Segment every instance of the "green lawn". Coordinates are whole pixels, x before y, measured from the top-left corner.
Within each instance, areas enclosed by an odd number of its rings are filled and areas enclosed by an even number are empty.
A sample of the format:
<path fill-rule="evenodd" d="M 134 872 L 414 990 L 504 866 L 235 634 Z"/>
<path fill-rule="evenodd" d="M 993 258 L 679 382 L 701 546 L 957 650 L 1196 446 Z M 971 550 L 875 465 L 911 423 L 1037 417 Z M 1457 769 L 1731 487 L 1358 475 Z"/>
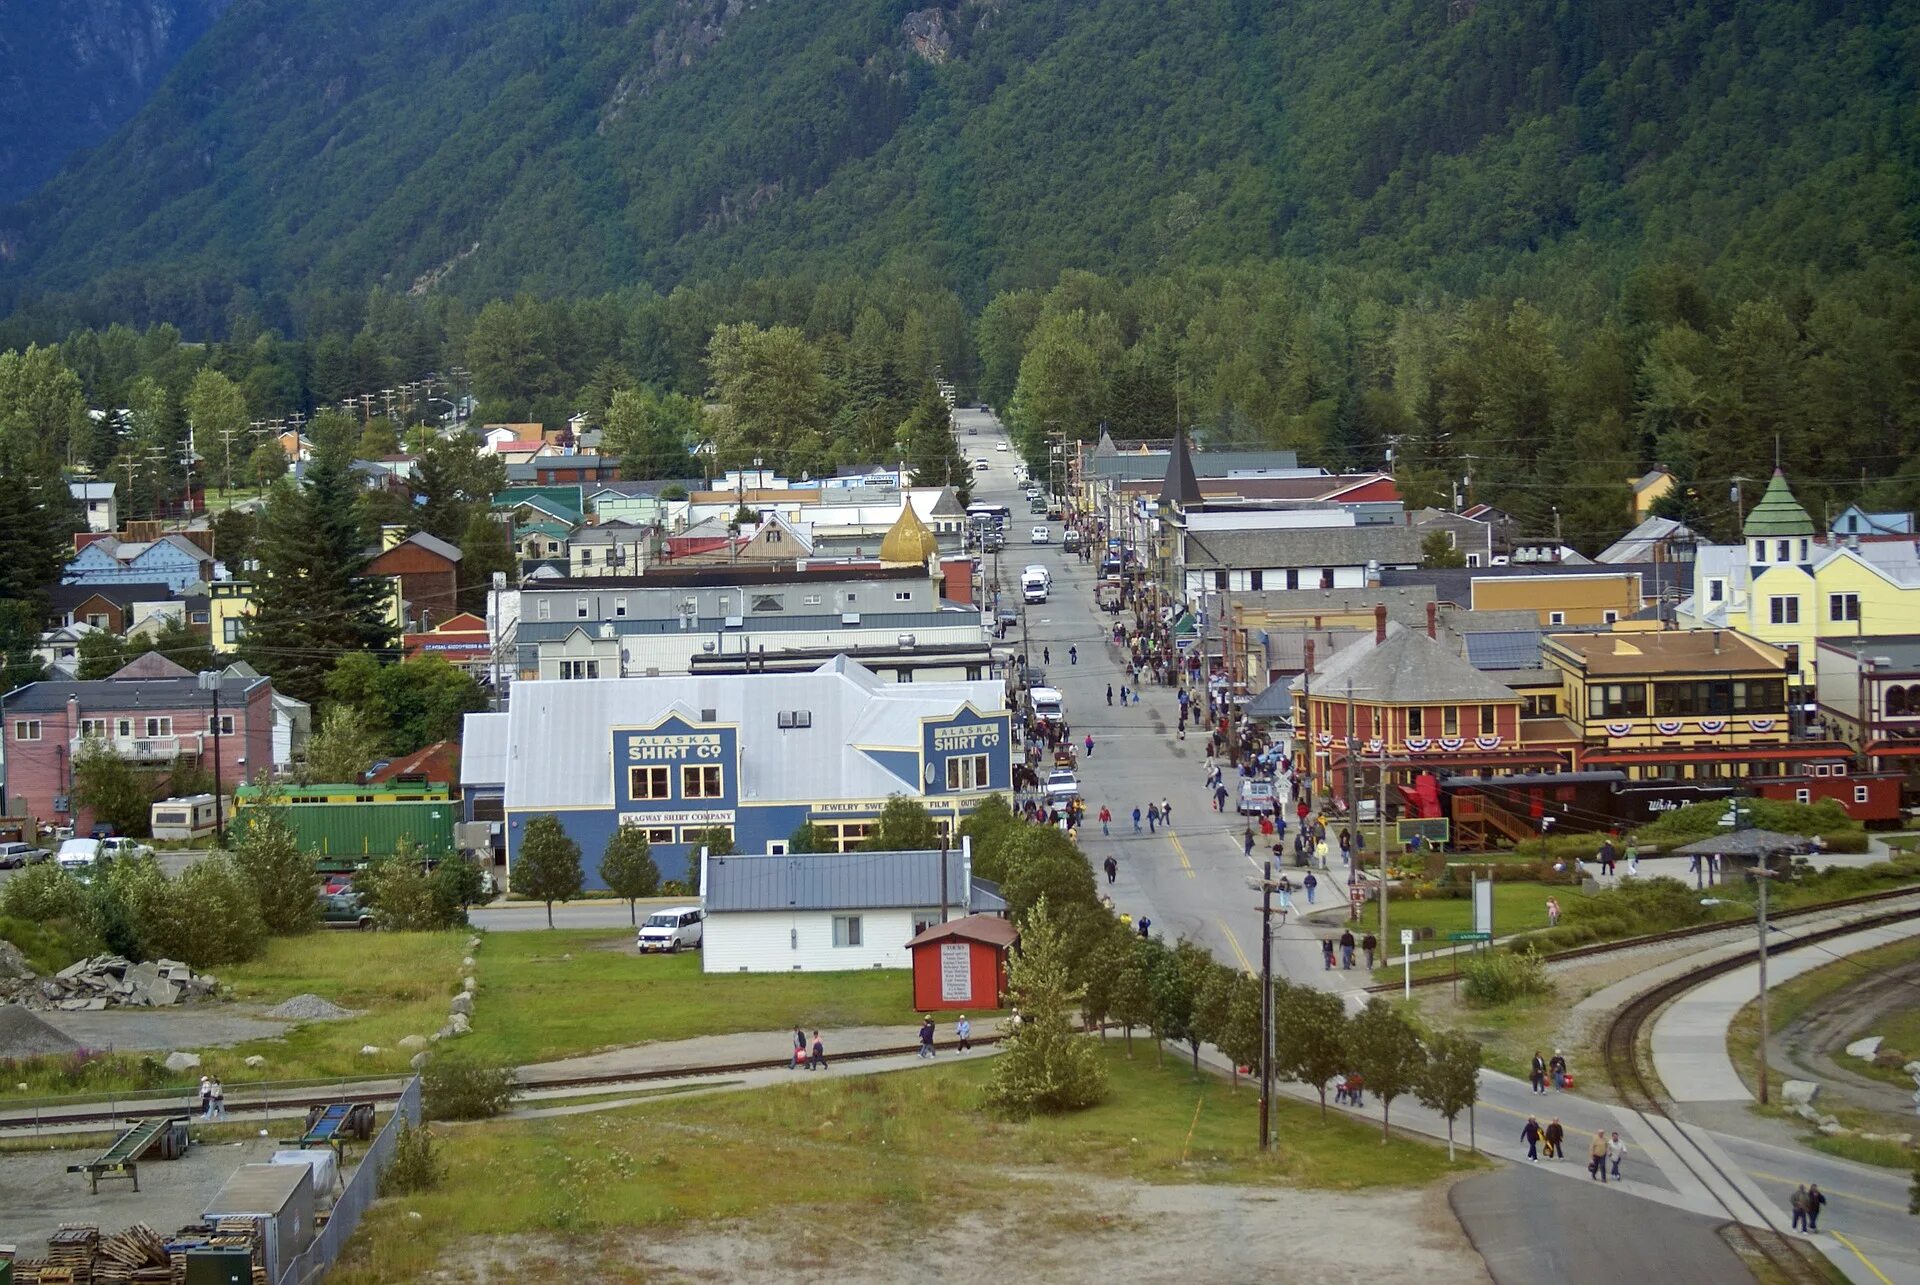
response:
<path fill-rule="evenodd" d="M 1032 1209 L 1033 1186 L 1008 1171 L 1041 1167 L 1167 1183 L 1223 1182 L 1335 1189 L 1419 1184 L 1485 1163 L 1465 1154 L 1450 1167 L 1443 1148 L 1397 1137 L 1384 1145 L 1372 1125 L 1319 1117 L 1317 1110 L 1282 1098 L 1276 1104 L 1280 1146 L 1266 1157 L 1255 1149 L 1256 1097 L 1250 1086 L 1192 1074 L 1171 1048 L 1160 1066 L 1142 1042 L 1128 1061 L 1117 1039 L 1106 1044 L 1111 1093 L 1105 1104 L 1066 1116 L 1016 1124 L 987 1114 L 979 1106 L 989 1061 L 645 1104 L 598 1114 L 444 1129 L 439 1136 L 450 1176 L 441 1190 L 377 1203 L 331 1278 L 342 1285 L 417 1279 L 437 1266 L 454 1243 L 476 1236 L 559 1235 L 574 1255 L 620 1254 L 625 1235 L 720 1219 L 787 1217 L 800 1241 L 858 1226 L 862 1235 L 915 1234 L 980 1212 Z"/>
<path fill-rule="evenodd" d="M 1416 943 L 1416 950 L 1445 945 L 1448 932 L 1472 930 L 1472 902 L 1470 898 L 1389 898 L 1388 914 L 1394 954 L 1398 954 L 1398 929 L 1433 928 L 1436 940 Z M 1558 896 L 1564 906 L 1578 891 L 1571 887 L 1532 882 L 1494 883 L 1494 930 L 1497 937 L 1547 926 L 1546 901 L 1549 896 Z M 1363 921 L 1377 925 L 1377 907 L 1372 907 L 1370 915 L 1363 915 Z"/>
<path fill-rule="evenodd" d="M 483 1057 L 521 1064 L 636 1043 L 733 1032 L 785 1030 L 798 1023 L 810 1029 L 867 1024 L 900 1024 L 904 1043 L 918 1019 L 912 1003 L 910 974 L 901 970 L 865 970 L 835 973 L 703 974 L 698 952 L 638 957 L 626 950 L 632 935 L 595 930 L 559 930 L 488 934 L 477 971 L 480 983 L 473 1034 L 461 1047 Z"/>

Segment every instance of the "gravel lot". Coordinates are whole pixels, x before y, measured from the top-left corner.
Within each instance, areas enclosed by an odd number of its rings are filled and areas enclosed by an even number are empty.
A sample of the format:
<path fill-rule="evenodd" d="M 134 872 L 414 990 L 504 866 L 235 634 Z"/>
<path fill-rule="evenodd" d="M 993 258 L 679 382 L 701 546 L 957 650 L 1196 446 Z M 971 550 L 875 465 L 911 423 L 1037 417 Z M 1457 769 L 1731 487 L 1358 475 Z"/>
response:
<path fill-rule="evenodd" d="M 41 1012 L 38 1016 L 85 1047 L 103 1050 L 166 1050 L 223 1047 L 283 1034 L 293 1023 L 265 1018 L 260 1006 L 219 1003 L 156 1009 L 125 1008 L 88 1012 Z"/>

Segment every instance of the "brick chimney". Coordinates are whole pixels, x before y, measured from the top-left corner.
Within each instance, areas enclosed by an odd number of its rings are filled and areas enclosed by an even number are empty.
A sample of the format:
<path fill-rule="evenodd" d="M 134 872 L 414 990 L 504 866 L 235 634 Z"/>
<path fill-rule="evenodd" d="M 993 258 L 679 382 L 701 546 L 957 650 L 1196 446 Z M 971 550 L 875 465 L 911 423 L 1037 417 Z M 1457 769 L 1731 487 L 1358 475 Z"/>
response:
<path fill-rule="evenodd" d="M 1315 639 L 1307 638 L 1304 644 L 1304 672 L 1308 674 L 1314 673 L 1316 650 Z"/>
<path fill-rule="evenodd" d="M 1431 639 L 1437 639 L 1437 603 L 1429 601 L 1426 605 L 1426 628 L 1427 636 Z"/>
<path fill-rule="evenodd" d="M 1387 628 L 1387 608 L 1385 603 L 1377 604 L 1374 609 L 1375 627 L 1375 638 L 1376 644 L 1385 643 Z"/>

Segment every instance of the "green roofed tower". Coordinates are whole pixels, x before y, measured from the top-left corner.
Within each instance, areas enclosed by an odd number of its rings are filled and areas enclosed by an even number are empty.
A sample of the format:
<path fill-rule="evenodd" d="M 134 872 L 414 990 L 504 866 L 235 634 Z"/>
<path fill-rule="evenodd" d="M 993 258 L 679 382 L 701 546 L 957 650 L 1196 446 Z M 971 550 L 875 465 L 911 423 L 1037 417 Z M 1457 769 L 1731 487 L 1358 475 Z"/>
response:
<path fill-rule="evenodd" d="M 1743 536 L 1748 546 L 1753 574 L 1757 575 L 1772 566 L 1795 565 L 1810 570 L 1812 554 L 1811 544 L 1816 529 L 1807 511 L 1795 498 L 1782 471 L 1776 468 L 1765 491 L 1745 520 Z"/>

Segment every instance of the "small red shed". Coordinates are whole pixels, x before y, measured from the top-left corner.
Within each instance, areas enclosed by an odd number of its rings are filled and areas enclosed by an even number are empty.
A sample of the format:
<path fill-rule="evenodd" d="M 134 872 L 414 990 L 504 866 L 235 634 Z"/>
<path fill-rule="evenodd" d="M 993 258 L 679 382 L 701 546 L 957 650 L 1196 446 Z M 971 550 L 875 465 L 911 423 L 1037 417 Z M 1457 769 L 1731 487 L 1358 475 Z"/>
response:
<path fill-rule="evenodd" d="M 912 960 L 914 1007 L 920 1011 L 1002 1008 L 1002 997 L 1006 994 L 1008 952 L 1018 935 L 1013 923 L 997 915 L 976 914 L 927 927 L 907 944 Z"/>

